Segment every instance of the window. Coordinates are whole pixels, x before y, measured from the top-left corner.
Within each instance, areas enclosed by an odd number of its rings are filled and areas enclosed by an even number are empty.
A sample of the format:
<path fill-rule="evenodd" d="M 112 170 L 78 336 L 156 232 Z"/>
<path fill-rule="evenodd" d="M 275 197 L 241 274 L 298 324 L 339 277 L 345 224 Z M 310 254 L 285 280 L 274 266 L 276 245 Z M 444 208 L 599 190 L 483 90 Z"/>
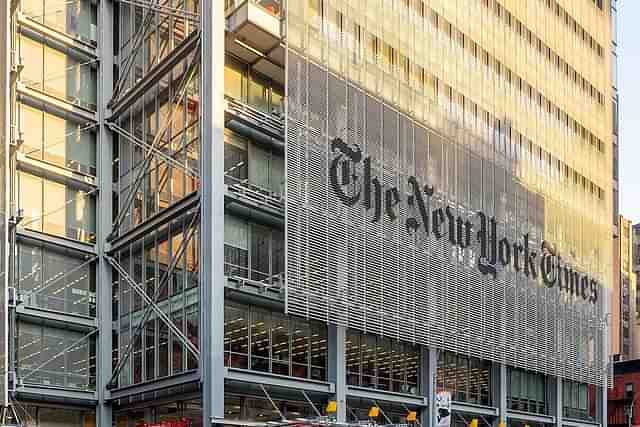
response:
<path fill-rule="evenodd" d="M 44 161 L 92 176 L 96 176 L 96 137 L 93 126 L 88 124 L 80 124 L 48 112 L 42 111 L 25 104 L 19 104 L 21 112 L 21 126 L 24 136 L 24 143 L 20 149 L 26 156 Z"/>
<path fill-rule="evenodd" d="M 282 231 L 251 223 L 230 215 L 225 215 L 225 275 L 229 277 L 250 279 L 254 281 L 266 283 L 280 283 L 282 274 L 284 270 L 284 235 Z"/>
<path fill-rule="evenodd" d="M 597 387 L 593 385 L 567 380 L 563 380 L 563 416 L 567 418 L 590 420 L 595 420 L 596 414 Z"/>
<path fill-rule="evenodd" d="M 87 337 L 86 332 L 79 332 L 66 329 L 64 330 L 25 322 L 21 322 L 17 325 L 18 331 L 17 337 L 18 343 L 17 347 L 18 373 L 25 383 L 83 390 L 95 390 L 95 337 Z"/>
<path fill-rule="evenodd" d="M 352 385 L 409 394 L 418 394 L 419 390 L 420 350 L 418 346 L 397 341 L 387 338 L 362 333 L 350 330 L 347 334 L 346 343 L 347 375 L 347 384 Z"/>
<path fill-rule="evenodd" d="M 24 59 L 24 68 L 25 72 L 21 73 L 21 81 L 29 88 L 40 91 L 79 106 L 95 111 L 97 99 L 96 76 L 95 62 L 86 58 L 76 58 L 68 52 L 64 52 L 49 46 L 40 41 L 33 40 L 23 34 L 20 38 L 21 52 Z"/>
<path fill-rule="evenodd" d="M 491 363 L 487 361 L 473 357 L 465 356 L 451 352 L 441 351 L 438 354 L 437 383 L 437 391 L 451 391 L 452 399 L 456 401 L 485 405 L 490 405 L 491 385 Z"/>
<path fill-rule="evenodd" d="M 278 198 L 284 193 L 284 159 L 281 153 L 272 150 L 259 145 L 226 129 L 225 134 L 225 182 L 229 185 L 235 185 L 249 188 L 260 193 Z"/>
<path fill-rule="evenodd" d="M 514 410 L 543 414 L 547 413 L 546 400 L 546 377 L 542 374 L 515 368 L 509 367 L 507 379 L 507 392 L 508 408 Z"/>
<path fill-rule="evenodd" d="M 19 178 L 18 182 L 20 198 L 19 203 L 20 208 L 24 210 L 25 219 L 20 223 L 23 228 L 91 243 L 95 242 L 95 200 L 90 193 L 72 188 L 56 182 L 23 172 L 19 172 Z"/>
<path fill-rule="evenodd" d="M 89 0 L 77 0 L 73 1 L 65 0 L 22 0 L 22 13 L 27 17 L 39 23 L 78 38 L 88 41 L 95 42 L 96 40 L 95 28 L 97 15 L 96 6 Z"/>
<path fill-rule="evenodd" d="M 243 102 L 247 103 L 253 107 L 265 113 L 280 115 L 283 111 L 283 103 L 284 88 L 277 83 L 266 77 L 252 70 L 245 64 L 228 55 L 225 58 L 225 96 Z"/>
<path fill-rule="evenodd" d="M 327 328 L 325 324 L 292 317 L 276 312 L 265 311 L 257 308 L 233 303 L 225 302 L 225 366 L 242 369 L 247 369 L 289 376 L 319 380 L 327 380 Z"/>
<path fill-rule="evenodd" d="M 95 310 L 96 302 L 94 265 L 90 258 L 73 253 L 60 251 L 45 247 L 20 242 L 18 249 L 18 287 L 25 305 L 85 316 L 95 316 Z"/>

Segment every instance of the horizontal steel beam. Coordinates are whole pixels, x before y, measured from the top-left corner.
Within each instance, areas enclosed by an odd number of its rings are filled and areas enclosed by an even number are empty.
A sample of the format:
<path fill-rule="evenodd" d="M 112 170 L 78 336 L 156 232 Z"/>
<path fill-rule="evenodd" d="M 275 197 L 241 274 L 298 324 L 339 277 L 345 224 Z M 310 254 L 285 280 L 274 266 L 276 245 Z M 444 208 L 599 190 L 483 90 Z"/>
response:
<path fill-rule="evenodd" d="M 84 41 L 70 36 L 65 33 L 48 26 L 42 24 L 34 20 L 27 17 L 22 13 L 18 11 L 17 18 L 21 33 L 22 32 L 28 32 L 45 38 L 48 43 L 56 42 L 65 48 L 69 48 L 89 58 L 98 58 L 98 53 L 95 46 L 92 41 Z"/>
<path fill-rule="evenodd" d="M 225 379 L 228 380 L 263 385 L 314 392 L 329 393 L 333 393 L 335 388 L 333 383 L 318 381 L 307 379 L 302 379 L 279 375 L 255 371 L 231 368 L 225 368 Z"/>
<path fill-rule="evenodd" d="M 425 397 L 405 394 L 372 389 L 363 387 L 351 386 L 347 386 L 347 396 L 371 400 L 372 401 L 382 401 L 412 405 L 423 407 L 428 407 L 428 399 Z"/>
<path fill-rule="evenodd" d="M 160 63 L 156 65 L 137 82 L 134 87 L 121 94 L 112 106 L 112 116 L 107 120 L 112 121 L 119 116 L 123 114 L 128 108 L 144 96 L 150 89 L 154 85 L 165 75 L 171 71 L 181 61 L 194 51 L 198 45 L 199 37 L 199 31 L 194 31 L 177 47 L 168 54 Z"/>
<path fill-rule="evenodd" d="M 111 244 L 108 254 L 113 254 L 146 236 L 154 231 L 159 229 L 161 225 L 166 224 L 175 219 L 185 214 L 197 206 L 200 198 L 199 192 L 195 191 L 154 215 L 132 229 L 114 239 Z"/>
<path fill-rule="evenodd" d="M 195 382 L 199 382 L 200 378 L 200 373 L 198 370 L 182 372 L 181 374 L 143 383 L 119 388 L 111 390 L 110 400 L 114 400 L 146 393 L 158 391 L 169 388 Z"/>
<path fill-rule="evenodd" d="M 601 424 L 597 422 L 593 421 L 582 420 L 568 419 L 563 417 L 562 420 L 562 425 L 564 426 L 575 427 L 593 427 L 600 426 Z"/>
<path fill-rule="evenodd" d="M 519 411 L 507 410 L 507 418 L 544 424 L 555 424 L 555 416 L 533 414 Z"/>
<path fill-rule="evenodd" d="M 62 248 L 90 255 L 96 256 L 97 254 L 94 244 L 85 243 L 78 241 L 55 236 L 35 231 L 19 228 L 16 232 L 19 241 L 29 241 L 41 243 L 53 247 Z"/>
<path fill-rule="evenodd" d="M 22 385 L 17 388 L 16 392 L 20 400 L 34 400 L 42 402 L 67 404 L 83 406 L 94 406 L 97 402 L 97 396 L 95 391 L 85 391 L 65 389 L 36 385 Z"/>
<path fill-rule="evenodd" d="M 96 319 L 82 316 L 58 312 L 36 307 L 26 305 L 22 303 L 16 306 L 16 312 L 18 318 L 27 319 L 30 323 L 34 323 L 59 327 L 79 331 L 89 331 L 97 328 L 97 324 Z"/>
<path fill-rule="evenodd" d="M 461 402 L 452 402 L 451 407 L 453 411 L 476 414 L 481 414 L 481 415 L 497 417 L 499 413 L 498 408 Z"/>

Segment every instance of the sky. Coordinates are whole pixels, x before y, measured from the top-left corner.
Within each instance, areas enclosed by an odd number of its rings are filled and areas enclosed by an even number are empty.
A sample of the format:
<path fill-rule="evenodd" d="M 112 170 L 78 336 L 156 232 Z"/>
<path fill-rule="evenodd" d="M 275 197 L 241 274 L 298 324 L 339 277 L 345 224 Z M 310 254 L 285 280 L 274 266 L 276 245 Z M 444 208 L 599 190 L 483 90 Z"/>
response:
<path fill-rule="evenodd" d="M 624 0 L 618 2 L 618 57 L 618 74 L 620 105 L 620 129 L 619 140 L 620 148 L 619 152 L 620 166 L 620 213 L 635 223 L 640 222 L 640 141 L 635 140 L 640 134 L 640 0 Z"/>

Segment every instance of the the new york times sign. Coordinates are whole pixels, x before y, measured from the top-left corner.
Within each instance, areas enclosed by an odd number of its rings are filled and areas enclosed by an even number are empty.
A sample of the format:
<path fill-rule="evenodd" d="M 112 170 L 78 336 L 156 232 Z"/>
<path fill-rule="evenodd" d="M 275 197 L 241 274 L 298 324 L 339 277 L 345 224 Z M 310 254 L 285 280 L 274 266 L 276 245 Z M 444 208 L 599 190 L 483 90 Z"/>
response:
<path fill-rule="evenodd" d="M 380 179 L 372 174 L 372 158 L 364 157 L 360 148 L 356 144 L 350 145 L 335 137 L 331 142 L 332 159 L 329 165 L 329 179 L 332 190 L 345 206 L 351 207 L 361 203 L 370 214 L 371 222 L 388 221 L 395 222 L 399 219 L 398 208 L 403 202 L 419 215 L 406 218 L 404 226 L 406 233 L 423 233 L 436 240 L 447 239 L 451 245 L 464 249 L 470 248 L 474 240 L 478 243 L 480 252 L 477 258 L 477 268 L 480 273 L 496 278 L 502 267 L 512 266 L 515 271 L 533 280 L 541 279 L 548 288 L 554 287 L 594 304 L 598 299 L 598 282 L 587 274 L 579 272 L 563 260 L 561 256 L 553 250 L 553 245 L 546 241 L 538 248 L 531 247 L 528 232 L 518 241 L 511 241 L 505 236 L 498 236 L 496 219 L 479 210 L 473 218 L 464 218 L 454 214 L 455 209 L 450 206 L 433 207 L 431 201 L 435 191 L 434 187 L 420 182 L 413 175 L 407 178 L 411 193 L 404 195 L 395 187 L 381 185 Z M 363 171 L 358 175 L 357 170 Z"/>

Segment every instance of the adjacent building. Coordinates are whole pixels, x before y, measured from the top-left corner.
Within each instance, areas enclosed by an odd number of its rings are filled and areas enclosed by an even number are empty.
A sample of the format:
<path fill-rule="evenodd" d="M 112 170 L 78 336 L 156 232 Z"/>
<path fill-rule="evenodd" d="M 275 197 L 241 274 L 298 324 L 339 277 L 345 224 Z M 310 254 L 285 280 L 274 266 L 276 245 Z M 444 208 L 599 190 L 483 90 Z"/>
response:
<path fill-rule="evenodd" d="M 0 172 L 0 364 L 0 404 L 13 408 L 25 426 L 251 425 L 341 423 L 436 424 L 436 397 L 451 396 L 452 425 L 463 426 L 475 418 L 485 425 L 606 426 L 608 354 L 632 350 L 633 339 L 608 328 L 610 309 L 622 306 L 621 276 L 611 267 L 616 235 L 626 235 L 617 213 L 616 0 L 394 0 L 224 0 L 12 0 L 0 6 L 3 40 Z"/>
<path fill-rule="evenodd" d="M 611 330 L 612 352 L 617 360 L 628 360 L 637 359 L 640 354 L 638 347 L 640 343 L 635 339 L 636 335 L 640 335 L 637 325 L 638 318 L 636 313 L 637 302 L 636 276 L 633 263 L 635 246 L 634 242 L 635 234 L 631 221 L 620 215 L 618 220 L 619 236 L 615 240 L 620 246 L 614 251 L 616 252 L 614 267 L 617 280 L 612 293 L 612 326 Z"/>

